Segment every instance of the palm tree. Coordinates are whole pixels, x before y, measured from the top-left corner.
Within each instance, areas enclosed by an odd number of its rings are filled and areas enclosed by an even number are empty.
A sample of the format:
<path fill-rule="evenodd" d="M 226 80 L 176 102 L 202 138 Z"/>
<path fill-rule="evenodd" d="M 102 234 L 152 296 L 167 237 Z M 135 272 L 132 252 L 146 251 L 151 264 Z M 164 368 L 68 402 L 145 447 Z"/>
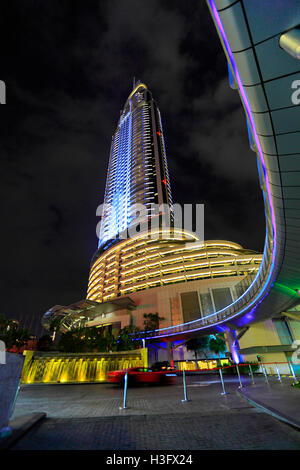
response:
<path fill-rule="evenodd" d="M 109 331 L 104 336 L 106 342 L 106 346 L 107 352 L 112 351 L 116 351 L 117 349 L 117 341 L 113 334 Z"/>
<path fill-rule="evenodd" d="M 160 317 L 158 313 L 153 314 L 151 313 L 147 313 L 149 314 L 144 314 L 144 330 L 147 331 L 151 331 L 155 330 L 159 328 L 159 322 L 165 319 L 164 317 Z"/>
<path fill-rule="evenodd" d="M 88 339 L 87 341 L 86 337 L 86 333 L 84 329 L 80 328 L 71 328 L 71 329 L 62 334 L 59 341 L 58 346 L 59 351 L 79 353 L 80 352 L 86 352 Z"/>
<path fill-rule="evenodd" d="M 56 335 L 60 328 L 61 324 L 62 318 L 56 317 L 54 318 L 53 318 L 50 324 L 49 330 L 52 334 L 52 341 L 54 342 Z"/>
<path fill-rule="evenodd" d="M 118 342 L 118 348 L 117 346 L 118 351 L 124 351 L 136 349 L 136 341 L 133 341 L 131 336 L 129 336 L 133 333 L 137 333 L 141 330 L 137 327 L 133 326 L 126 326 L 119 331 Z"/>
<path fill-rule="evenodd" d="M 10 325 L 7 330 L 6 334 L 3 335 L 3 339 L 5 343 L 8 350 L 14 347 L 15 345 L 18 350 L 24 346 L 28 341 L 31 337 L 31 335 L 28 329 L 27 328 L 21 329 L 16 325 Z"/>
<path fill-rule="evenodd" d="M 206 352 L 205 354 L 205 349 L 207 349 L 208 345 L 208 336 L 202 336 L 204 337 L 200 337 L 192 338 L 186 342 L 186 346 L 187 350 L 195 352 L 194 353 L 196 361 L 198 359 L 197 354 L 200 350 L 204 355 L 207 360 Z"/>
<path fill-rule="evenodd" d="M 221 353 L 224 353 L 226 349 L 225 339 L 224 338 L 224 334 L 218 334 L 216 335 L 210 339 L 209 344 L 209 349 L 217 354 L 219 354 L 220 359 L 221 357 Z"/>
<path fill-rule="evenodd" d="M 0 314 L 0 335 L 2 335 L 8 332 L 9 330 L 18 328 L 18 322 L 14 320 L 8 319 L 2 314 Z"/>

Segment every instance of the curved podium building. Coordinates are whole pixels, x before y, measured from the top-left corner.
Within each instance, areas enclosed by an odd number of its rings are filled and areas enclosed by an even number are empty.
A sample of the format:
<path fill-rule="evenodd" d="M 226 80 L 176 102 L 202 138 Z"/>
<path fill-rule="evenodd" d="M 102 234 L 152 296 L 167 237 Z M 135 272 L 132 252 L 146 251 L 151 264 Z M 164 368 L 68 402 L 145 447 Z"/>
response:
<path fill-rule="evenodd" d="M 161 232 L 162 238 L 158 240 L 146 239 L 141 236 L 123 241 L 100 256 L 91 268 L 87 299 L 102 304 L 94 317 L 90 317 L 89 325 L 113 324 L 116 329 L 131 324 L 143 328 L 144 313 L 157 313 L 164 318 L 160 326 L 171 326 L 195 320 L 200 317 L 205 317 L 230 304 L 247 289 L 258 270 L 262 259 L 260 254 L 244 249 L 238 244 L 220 240 L 201 242 L 193 235 L 179 231 L 177 239 L 175 230 L 170 239 Z M 114 306 L 112 311 L 104 313 L 109 304 Z M 119 304 L 120 300 L 127 303 L 130 299 L 129 307 Z"/>

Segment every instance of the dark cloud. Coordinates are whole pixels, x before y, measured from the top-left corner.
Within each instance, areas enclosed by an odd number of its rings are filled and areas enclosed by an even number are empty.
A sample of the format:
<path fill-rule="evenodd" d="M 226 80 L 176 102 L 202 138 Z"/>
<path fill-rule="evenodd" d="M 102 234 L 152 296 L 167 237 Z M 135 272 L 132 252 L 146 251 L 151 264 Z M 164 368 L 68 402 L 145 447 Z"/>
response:
<path fill-rule="evenodd" d="M 238 95 L 227 86 L 226 61 L 205 2 L 173 0 L 81 0 L 25 0 L 18 0 L 12 6 L 8 2 L 2 6 L 0 25 L 3 36 L 0 47 L 2 60 L 1 79 L 6 81 L 8 104 L 0 108 L 1 114 L 0 142 L 2 165 L 0 190 L 2 225 L 1 255 L 2 265 L 2 312 L 12 316 L 39 317 L 48 308 L 56 304 L 67 304 L 85 297 L 90 259 L 97 246 L 96 231 L 96 208 L 103 198 L 110 143 L 119 113 L 130 91 L 134 77 L 143 81 L 149 86 L 160 107 L 164 127 L 174 200 L 178 202 L 205 202 L 205 238 L 234 240 L 249 248 L 262 250 L 264 234 L 264 220 L 262 202 L 257 181 L 255 155 L 249 148 L 245 120 Z"/>

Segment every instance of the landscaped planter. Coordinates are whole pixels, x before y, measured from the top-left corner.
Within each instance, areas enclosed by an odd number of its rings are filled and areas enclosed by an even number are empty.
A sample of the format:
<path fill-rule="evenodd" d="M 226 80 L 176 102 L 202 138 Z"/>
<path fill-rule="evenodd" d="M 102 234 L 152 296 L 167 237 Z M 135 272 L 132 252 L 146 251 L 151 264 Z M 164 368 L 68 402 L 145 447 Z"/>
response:
<path fill-rule="evenodd" d="M 0 437 L 2 438 L 7 436 L 10 432 L 8 425 L 9 420 L 13 413 L 20 382 L 23 364 L 24 360 L 24 356 L 12 353 L 6 353 L 5 363 L 0 363 Z"/>

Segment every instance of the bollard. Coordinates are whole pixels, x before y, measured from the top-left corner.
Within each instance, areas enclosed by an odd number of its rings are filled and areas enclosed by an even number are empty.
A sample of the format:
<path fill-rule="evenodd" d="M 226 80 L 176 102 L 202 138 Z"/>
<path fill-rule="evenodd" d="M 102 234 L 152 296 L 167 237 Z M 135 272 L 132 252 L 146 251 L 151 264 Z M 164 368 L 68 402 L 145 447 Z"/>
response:
<path fill-rule="evenodd" d="M 185 373 L 185 369 L 183 369 L 183 377 L 184 393 L 184 399 L 180 401 L 185 402 L 191 401 L 190 400 L 189 401 L 187 397 L 186 382 Z"/>
<path fill-rule="evenodd" d="M 278 380 L 282 383 L 281 377 L 278 367 L 277 363 L 276 365 L 276 367 L 278 378 Z"/>
<path fill-rule="evenodd" d="M 288 362 L 289 364 L 290 369 L 295 382 L 297 382 L 296 376 L 293 368 L 292 363 Z"/>
<path fill-rule="evenodd" d="M 255 384 L 253 372 L 250 363 L 249 365 L 250 373 L 252 381 L 253 386 Z"/>
<path fill-rule="evenodd" d="M 223 393 L 222 391 L 221 395 L 226 395 L 227 393 L 225 389 L 223 377 L 222 370 L 220 367 L 219 372 L 220 376 L 222 385 Z"/>
<path fill-rule="evenodd" d="M 127 409 L 126 402 L 127 404 L 127 392 L 128 376 L 128 372 L 127 370 L 124 376 L 124 390 L 123 403 L 123 407 L 119 407 L 120 411 L 122 409 Z"/>
<path fill-rule="evenodd" d="M 240 374 L 239 370 L 238 365 L 236 365 L 236 369 L 238 374 L 240 386 L 237 388 L 243 388 L 243 384 L 242 383 Z"/>
<path fill-rule="evenodd" d="M 268 377 L 267 376 L 266 370 L 264 366 L 265 365 L 262 365 L 263 371 L 267 384 L 269 385 Z"/>

